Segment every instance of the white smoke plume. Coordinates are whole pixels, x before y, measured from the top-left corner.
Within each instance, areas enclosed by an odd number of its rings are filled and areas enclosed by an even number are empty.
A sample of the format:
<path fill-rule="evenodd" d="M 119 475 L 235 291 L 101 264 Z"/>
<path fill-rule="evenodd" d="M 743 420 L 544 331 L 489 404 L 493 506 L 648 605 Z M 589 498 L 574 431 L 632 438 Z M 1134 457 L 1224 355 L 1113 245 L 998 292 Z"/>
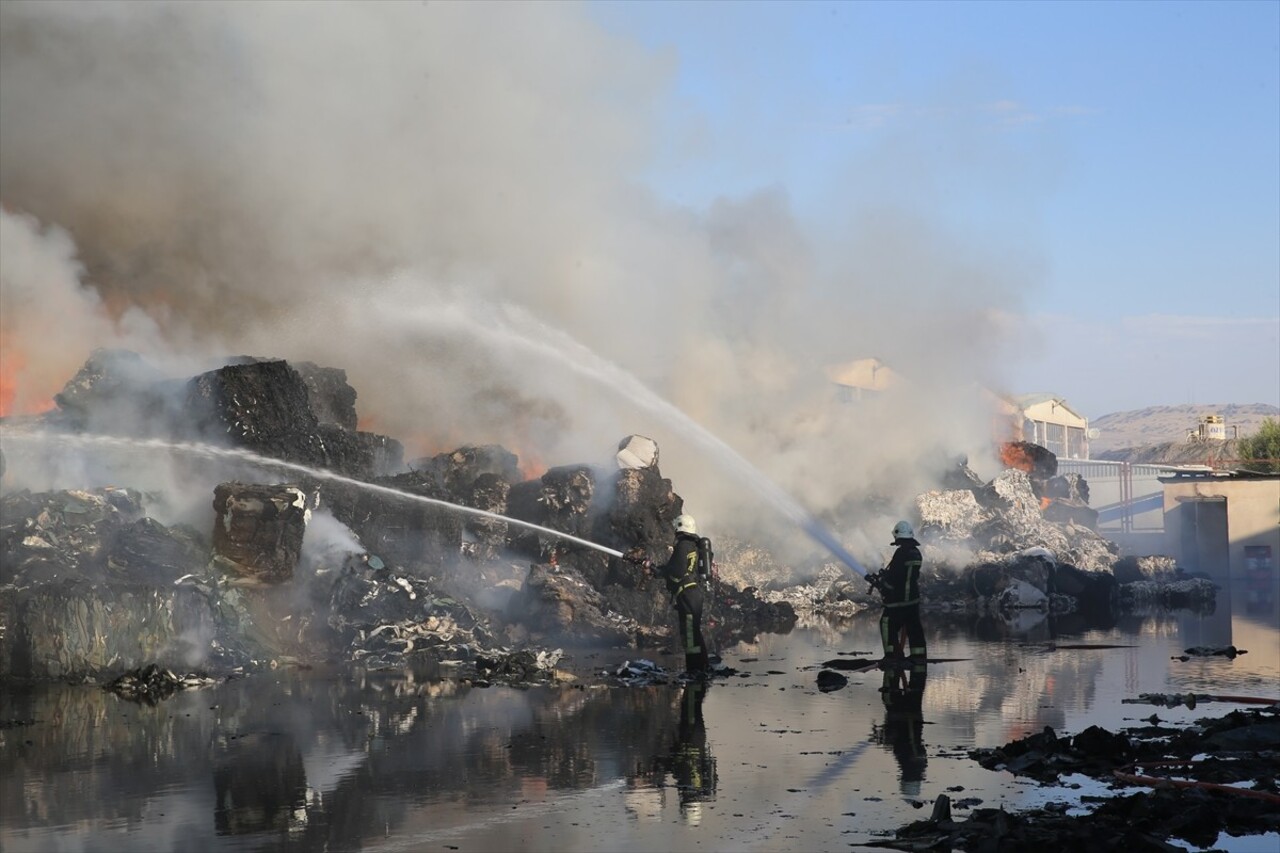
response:
<path fill-rule="evenodd" d="M 828 238 L 805 233 L 779 189 L 721 199 L 704 210 L 677 206 L 645 188 L 677 59 L 608 33 L 575 3 L 37 3 L 0 3 L 0 200 L 4 205 L 2 373 L 15 383 L 14 410 L 50 399 L 96 346 L 126 347 L 173 368 L 222 355 L 275 356 L 344 368 L 358 393 L 362 427 L 404 440 L 408 456 L 496 442 L 543 466 L 608 459 L 618 438 L 636 431 L 660 441 L 662 470 L 709 530 L 770 514 L 731 471 L 705 456 L 682 424 L 657 418 L 602 377 L 533 354 L 519 334 L 496 322 L 512 308 L 576 342 L 653 390 L 817 512 L 845 509 L 860 495 L 884 495 L 887 518 L 909 512 L 912 497 L 953 453 L 978 452 L 990 442 L 990 417 L 973 391 L 974 382 L 993 384 L 1010 313 L 1033 273 L 952 239 L 923 212 L 905 213 L 869 194 L 839 213 L 848 230 L 835 251 Z M 826 365 L 876 355 L 907 379 L 894 395 L 857 407 L 838 404 Z M 878 519 L 867 540 L 879 544 L 886 525 Z M 850 537 L 867 519 L 848 519 Z"/>

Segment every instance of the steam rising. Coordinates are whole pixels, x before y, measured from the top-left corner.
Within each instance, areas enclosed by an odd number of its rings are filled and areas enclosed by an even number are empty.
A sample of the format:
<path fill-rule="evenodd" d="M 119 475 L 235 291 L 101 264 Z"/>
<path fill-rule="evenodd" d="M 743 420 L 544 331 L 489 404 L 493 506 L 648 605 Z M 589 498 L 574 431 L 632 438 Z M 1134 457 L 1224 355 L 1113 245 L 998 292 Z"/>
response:
<path fill-rule="evenodd" d="M 606 459 L 619 438 L 634 431 L 654 437 L 662 447 L 662 471 L 711 530 L 777 516 L 674 423 L 657 419 L 606 378 L 578 375 L 515 344 L 500 320 L 514 310 L 543 324 L 627 371 L 745 457 L 811 510 L 849 512 L 863 495 L 884 495 L 886 519 L 909 512 L 910 498 L 958 453 L 976 454 L 990 442 L 990 416 L 973 392 L 974 382 L 993 384 L 1002 313 L 1025 282 L 993 274 L 977 252 L 960 252 L 920 216 L 888 215 L 866 196 L 840 252 L 830 252 L 804 233 L 779 190 L 720 200 L 704 210 L 677 207 L 644 188 L 663 100 L 670 96 L 675 60 L 604 32 L 581 6 L 566 4 L 20 3 L 0 3 L 1 373 L 17 376 L 13 411 L 47 402 L 96 346 L 132 348 L 175 371 L 226 354 L 277 356 L 344 368 L 358 393 L 362 427 L 400 438 L 411 455 L 493 441 L 549 465 Z M 911 380 L 896 393 L 860 406 L 838 405 L 825 365 L 875 355 Z M 887 523 L 846 516 L 849 546 L 880 545 Z"/>

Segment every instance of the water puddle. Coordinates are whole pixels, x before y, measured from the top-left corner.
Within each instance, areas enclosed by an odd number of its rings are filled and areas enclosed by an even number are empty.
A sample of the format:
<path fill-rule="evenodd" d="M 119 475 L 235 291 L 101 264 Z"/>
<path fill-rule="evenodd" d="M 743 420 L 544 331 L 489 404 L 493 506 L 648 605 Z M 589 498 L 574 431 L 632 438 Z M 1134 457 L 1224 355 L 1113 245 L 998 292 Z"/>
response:
<path fill-rule="evenodd" d="M 1224 590 L 1215 613 L 1123 617 L 1114 628 L 1056 636 L 1043 621 L 1012 633 L 970 620 L 932 615 L 926 625 L 931 657 L 948 659 L 914 678 L 848 670 L 848 686 L 828 693 L 816 689 L 818 665 L 843 653 L 877 650 L 879 633 L 873 613 L 840 625 L 819 623 L 722 650 L 725 662 L 739 671 L 702 689 L 680 686 L 606 687 L 585 678 L 578 687 L 482 688 L 396 676 L 353 678 L 330 672 L 277 672 L 181 693 L 153 707 L 129 702 L 95 687 L 47 684 L 5 691 L 0 700 L 0 848 L 11 851 L 332 849 L 336 850 L 807 850 L 843 848 L 885 836 L 904 823 L 926 817 L 938 794 L 948 793 L 958 818 L 977 807 L 1017 810 L 1053 802 L 1071 809 L 1112 789 L 1084 776 L 1050 787 L 980 767 L 966 751 L 1000 745 L 1050 726 L 1063 735 L 1097 724 L 1114 731 L 1156 716 L 1173 727 L 1234 707 L 1215 703 L 1188 709 L 1122 703 L 1142 693 L 1199 693 L 1274 696 L 1280 680 L 1280 634 L 1276 598 L 1234 614 Z M 1191 646 L 1231 644 L 1250 652 L 1238 658 L 1174 659 Z M 601 672 L 627 659 L 618 649 L 576 659 L 582 668 Z M 1222 849 L 1249 850 L 1273 839 L 1222 837 Z"/>

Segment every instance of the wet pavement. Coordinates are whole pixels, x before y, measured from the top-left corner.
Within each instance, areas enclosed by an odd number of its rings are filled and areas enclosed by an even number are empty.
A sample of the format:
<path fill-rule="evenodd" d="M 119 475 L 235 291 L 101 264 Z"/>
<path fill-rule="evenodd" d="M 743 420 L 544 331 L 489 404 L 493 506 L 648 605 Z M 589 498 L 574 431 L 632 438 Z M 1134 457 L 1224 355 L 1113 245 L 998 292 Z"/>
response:
<path fill-rule="evenodd" d="M 1067 634 L 1030 615 L 1017 627 L 931 613 L 926 620 L 930 657 L 942 660 L 914 679 L 846 670 L 847 686 L 827 692 L 817 689 L 821 662 L 878 651 L 875 613 L 837 624 L 819 622 L 720 651 L 736 674 L 716 680 L 704 691 L 677 683 L 623 687 L 597 675 L 636 655 L 623 650 L 567 655 L 561 663 L 581 675 L 573 687 L 473 687 L 427 673 L 397 675 L 285 670 L 186 691 L 151 706 L 90 686 L 44 684 L 0 694 L 0 849 L 7 851 L 240 850 L 830 850 L 883 839 L 905 823 L 926 817 L 936 797 L 946 792 L 958 819 L 974 808 L 1022 809 L 1112 793 L 1112 788 L 1083 776 L 1053 787 L 978 766 L 967 751 L 998 746 L 1050 726 L 1060 734 L 1145 725 L 1154 713 L 1165 726 L 1178 726 L 1239 707 L 1218 702 L 1172 708 L 1122 702 L 1143 693 L 1191 693 L 1275 698 L 1280 687 L 1280 596 L 1236 583 L 1208 616 L 1184 612 L 1122 617 L 1114 627 Z M 1274 836 L 1220 837 L 1217 849 L 1275 851 L 1280 841 Z M 1178 659 L 1188 647 L 1229 645 L 1248 654 Z"/>

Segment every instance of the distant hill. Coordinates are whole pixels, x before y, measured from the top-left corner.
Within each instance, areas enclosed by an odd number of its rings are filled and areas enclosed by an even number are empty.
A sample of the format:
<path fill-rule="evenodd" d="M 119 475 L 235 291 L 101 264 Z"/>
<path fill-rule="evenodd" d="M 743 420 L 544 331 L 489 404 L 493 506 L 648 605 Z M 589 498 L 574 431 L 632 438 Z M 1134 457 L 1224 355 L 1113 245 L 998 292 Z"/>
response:
<path fill-rule="evenodd" d="M 1240 438 L 1256 433 L 1265 417 L 1280 418 L 1280 408 L 1267 404 L 1187 404 L 1171 406 L 1160 406 L 1109 414 L 1090 420 L 1089 426 L 1099 431 L 1098 437 L 1090 440 L 1090 455 L 1095 458 L 1128 458 L 1131 454 L 1117 455 L 1120 451 L 1137 448 L 1150 448 L 1160 445 L 1185 445 L 1188 432 L 1196 430 L 1200 418 L 1213 413 L 1224 418 L 1228 440 L 1238 432 Z M 1164 448 L 1165 453 L 1178 450 L 1174 448 Z"/>

